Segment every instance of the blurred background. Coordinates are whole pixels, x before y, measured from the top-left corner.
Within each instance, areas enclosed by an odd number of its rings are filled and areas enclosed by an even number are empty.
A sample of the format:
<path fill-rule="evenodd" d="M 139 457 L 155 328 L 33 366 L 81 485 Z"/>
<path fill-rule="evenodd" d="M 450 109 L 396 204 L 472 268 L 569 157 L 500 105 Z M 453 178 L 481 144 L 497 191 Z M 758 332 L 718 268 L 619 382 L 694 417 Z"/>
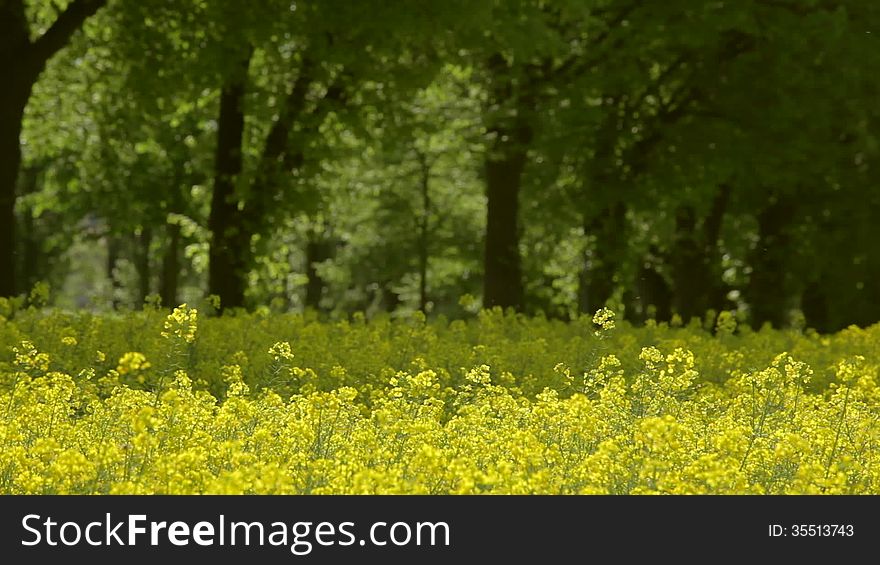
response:
<path fill-rule="evenodd" d="M 221 307 L 317 312 L 340 318 L 354 312 L 462 316 L 481 307 L 499 306 L 568 320 L 609 305 L 624 319 L 684 322 L 729 309 L 753 326 L 810 327 L 823 332 L 880 321 L 880 281 L 878 168 L 880 164 L 880 3 L 873 0 L 673 0 L 649 3 L 629 0 L 351 0 L 221 2 L 214 0 L 0 0 L 0 210 L 0 295 L 65 308 L 112 309 L 218 300 Z"/>

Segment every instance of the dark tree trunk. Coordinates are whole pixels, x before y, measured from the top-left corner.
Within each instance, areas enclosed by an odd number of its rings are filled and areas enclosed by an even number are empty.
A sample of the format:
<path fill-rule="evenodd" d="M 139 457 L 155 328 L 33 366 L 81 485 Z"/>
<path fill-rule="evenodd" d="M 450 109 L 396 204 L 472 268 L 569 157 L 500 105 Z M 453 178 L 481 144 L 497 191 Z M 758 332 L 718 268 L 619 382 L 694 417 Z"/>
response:
<path fill-rule="evenodd" d="M 307 309 L 319 310 L 324 285 L 322 280 L 316 269 L 316 263 L 320 261 L 320 244 L 313 239 L 309 239 L 306 245 L 305 262 L 307 281 L 305 292 L 304 305 Z"/>
<path fill-rule="evenodd" d="M 524 306 L 524 292 L 519 245 L 519 196 L 529 148 L 534 133 L 529 121 L 534 110 L 534 101 L 528 91 L 528 80 L 515 86 L 505 59 L 499 54 L 494 54 L 486 63 L 492 82 L 489 104 L 494 108 L 510 108 L 513 117 L 498 118 L 490 130 L 494 137 L 484 159 L 487 203 L 484 256 L 483 303 L 485 307 L 497 306 L 522 310 Z"/>
<path fill-rule="evenodd" d="M 212 218 L 216 221 L 220 236 L 215 235 L 216 253 L 216 268 L 210 269 L 209 278 L 210 293 L 220 296 L 222 307 L 243 307 L 247 273 L 253 264 L 252 238 L 266 228 L 267 220 L 277 203 L 279 177 L 301 167 L 304 157 L 302 151 L 291 151 L 290 132 L 297 119 L 301 118 L 307 103 L 307 95 L 313 82 L 311 61 L 306 55 L 299 73 L 286 97 L 279 116 L 268 132 L 258 166 L 247 198 L 240 211 L 234 195 L 234 180 L 242 170 L 241 151 L 244 117 L 242 105 L 246 84 L 250 57 L 248 56 L 237 75 L 227 83 L 222 92 L 216 167 L 215 191 L 212 201 Z M 337 101 L 343 98 L 342 89 L 337 85 L 331 85 L 321 101 Z M 325 112 L 329 108 L 324 103 L 319 110 Z"/>
<path fill-rule="evenodd" d="M 242 170 L 242 149 L 244 129 L 244 102 L 250 58 L 249 52 L 247 57 L 239 63 L 239 67 L 222 88 L 218 124 L 218 136 L 215 157 L 215 177 L 208 225 L 212 235 L 209 257 L 209 294 L 219 296 L 221 309 L 243 307 L 250 250 L 250 237 L 243 229 L 235 190 L 236 181 Z"/>
<path fill-rule="evenodd" d="M 750 257 L 751 275 L 745 290 L 745 297 L 751 312 L 751 323 L 754 328 L 759 328 L 767 321 L 777 328 L 783 327 L 786 322 L 787 309 L 790 305 L 786 271 L 787 264 L 786 258 L 792 251 L 788 249 L 789 237 L 788 229 L 795 215 L 794 202 L 792 198 L 778 197 L 758 215 L 758 242 Z"/>
<path fill-rule="evenodd" d="M 669 261 L 672 269 L 673 287 L 673 309 L 686 322 L 695 317 L 701 317 L 710 309 L 717 310 L 723 308 L 725 297 L 724 287 L 720 279 L 720 260 L 718 246 L 723 220 L 730 194 L 730 187 L 722 184 L 717 192 L 709 213 L 699 227 L 695 210 L 690 206 L 681 206 L 676 212 L 676 234 L 670 254 Z"/>
<path fill-rule="evenodd" d="M 21 215 L 19 223 L 20 227 L 19 235 L 21 254 L 19 262 L 16 266 L 17 280 L 14 287 L 21 290 L 33 288 L 36 282 L 40 281 L 44 274 L 41 260 L 41 235 L 38 231 L 37 223 L 31 211 L 27 210 Z M 39 172 L 33 166 L 22 170 L 19 177 L 19 190 L 22 197 L 37 192 Z"/>
<path fill-rule="evenodd" d="M 331 242 L 324 240 L 322 234 L 314 234 L 307 243 L 306 248 L 306 268 L 307 280 L 305 297 L 304 302 L 305 307 L 320 311 L 321 309 L 321 299 L 323 296 L 326 285 L 326 281 L 319 275 L 317 268 L 317 264 L 330 258 L 332 254 L 333 247 Z"/>
<path fill-rule="evenodd" d="M 381 282 L 380 295 L 382 308 L 387 312 L 394 312 L 399 307 L 401 302 L 400 297 L 392 288 L 393 282 L 389 280 Z"/>
<path fill-rule="evenodd" d="M 179 224 L 175 222 L 166 224 L 166 234 L 167 240 L 162 261 L 162 269 L 160 289 L 160 295 L 163 307 L 168 308 L 174 307 L 178 305 L 178 291 L 181 265 L 180 258 L 181 229 Z"/>
<path fill-rule="evenodd" d="M 117 310 L 120 306 L 120 300 L 121 286 L 115 273 L 116 268 L 120 253 L 120 248 L 118 240 L 111 234 L 107 234 L 105 238 L 107 250 L 106 275 L 111 285 L 111 306 Z"/>
<path fill-rule="evenodd" d="M 501 129 L 486 160 L 487 206 L 487 220 L 484 259 L 484 306 L 489 307 L 498 306 L 522 310 L 524 295 L 519 247 L 518 209 L 521 178 L 526 160 L 526 148 L 514 146 L 510 140 L 502 142 L 501 138 L 510 135 Z"/>
<path fill-rule="evenodd" d="M 732 186 L 724 182 L 719 187 L 712 204 L 709 215 L 704 221 L 703 231 L 709 287 L 709 307 L 719 311 L 725 308 L 728 300 L 727 295 L 729 289 L 722 280 L 721 249 L 720 251 L 721 232 L 732 193 Z"/>
<path fill-rule="evenodd" d="M 685 323 L 695 317 L 702 317 L 708 307 L 708 288 L 710 284 L 705 249 L 697 227 L 696 213 L 691 206 L 681 206 L 676 213 L 676 233 L 670 255 L 674 294 L 673 299 L 673 309 Z"/>
<path fill-rule="evenodd" d="M 138 294 L 136 298 L 136 306 L 140 307 L 144 305 L 150 293 L 152 270 L 151 272 L 150 249 L 152 242 L 152 228 L 145 225 L 137 236 L 135 243 L 135 265 L 138 277 Z"/>
<path fill-rule="evenodd" d="M 430 191 L 430 181 L 431 167 L 425 155 L 421 152 L 417 152 L 420 168 L 420 186 L 422 201 L 421 211 L 418 223 L 418 260 L 419 282 L 419 308 L 424 314 L 427 310 L 428 298 L 428 270 L 430 254 L 430 218 L 432 207 Z"/>
<path fill-rule="evenodd" d="M 0 296 L 13 296 L 16 292 L 15 269 L 15 212 L 16 188 L 21 160 L 20 136 L 24 111 L 34 84 L 51 56 L 64 46 L 79 27 L 104 4 L 104 0 L 75 0 L 69 3 L 48 30 L 32 42 L 23 0 L 0 0 L 0 86 L 0 165 Z"/>
<path fill-rule="evenodd" d="M 519 197 L 527 156 L 528 146 L 532 136 L 531 128 L 521 120 L 511 128 L 501 127 L 495 128 L 495 138 L 485 160 L 487 207 L 486 237 L 484 252 L 484 285 L 483 300 L 486 307 L 497 306 L 522 310 L 524 303 L 524 291 L 521 268 L 519 221 Z"/>
<path fill-rule="evenodd" d="M 186 160 L 179 157 L 175 164 L 174 185 L 167 211 L 165 229 L 165 244 L 163 250 L 159 286 L 159 292 L 161 303 L 164 308 L 172 308 L 179 305 L 178 294 L 182 267 L 181 256 L 182 231 L 178 219 L 170 219 L 171 214 L 181 215 L 185 210 L 185 198 L 184 193 L 187 185 Z"/>
<path fill-rule="evenodd" d="M 24 108 L 30 92 L 30 85 L 25 86 L 17 84 L 20 80 L 9 76 L 3 81 L 6 86 L 0 89 L 0 296 L 13 296 L 17 290 L 16 285 L 15 252 L 16 248 L 15 233 L 15 215 L 16 187 L 21 159 L 20 137 Z"/>
<path fill-rule="evenodd" d="M 804 291 L 801 298 L 801 308 L 805 318 L 807 326 L 821 332 L 833 331 L 830 325 L 830 320 L 827 296 L 825 289 L 821 283 L 817 281 L 809 284 Z"/>
<path fill-rule="evenodd" d="M 22 68 L 27 62 L 25 55 L 31 46 L 23 1 L 0 2 L 0 84 L 0 181 L 0 297 L 13 296 L 16 292 L 16 268 L 15 213 L 16 189 L 21 161 L 20 136 L 24 111 L 33 83 L 40 71 Z"/>
<path fill-rule="evenodd" d="M 363 296 L 353 306 L 350 310 L 366 313 L 372 313 L 378 310 L 385 311 L 391 311 L 398 302 L 400 298 L 390 289 L 391 281 L 375 281 L 368 284 L 364 290 Z M 390 304 L 392 308 L 387 307 Z"/>
<path fill-rule="evenodd" d="M 304 113 L 309 89 L 313 83 L 312 71 L 314 66 L 307 56 L 301 66 L 299 74 L 287 94 L 279 116 L 272 125 L 265 139 L 260 159 L 241 221 L 243 228 L 249 232 L 248 237 L 257 233 L 265 227 L 266 217 L 274 211 L 279 181 L 284 176 L 302 165 L 304 158 L 302 150 L 292 151 L 290 136 L 294 124 Z"/>
<path fill-rule="evenodd" d="M 605 306 L 613 294 L 617 284 L 616 279 L 620 261 L 624 255 L 627 240 L 626 205 L 620 201 L 605 209 L 596 217 L 585 220 L 585 234 L 595 236 L 595 246 L 587 252 L 579 278 L 578 307 L 581 313 L 590 314 Z"/>
<path fill-rule="evenodd" d="M 653 262 L 646 258 L 638 268 L 635 285 L 638 298 L 639 313 L 637 317 L 633 317 L 631 321 L 643 322 L 651 318 L 657 321 L 667 321 L 671 319 L 672 305 L 672 291 L 666 280 L 658 271 Z M 660 250 L 653 246 L 649 254 L 655 258 L 660 256 Z"/>
<path fill-rule="evenodd" d="M 17 288 L 26 289 L 32 288 L 42 277 L 39 258 L 41 254 L 41 242 L 37 229 L 35 219 L 31 213 L 27 213 L 23 215 L 21 222 L 22 231 L 21 235 L 23 256 L 21 262 L 20 284 L 15 285 Z"/>
<path fill-rule="evenodd" d="M 585 249 L 578 282 L 578 311 L 583 314 L 591 314 L 605 306 L 615 290 L 615 279 L 626 240 L 626 206 L 620 200 L 607 203 L 596 216 L 587 211 L 596 201 L 609 202 L 603 195 L 618 189 L 619 173 L 615 167 L 615 151 L 618 141 L 620 124 L 617 111 L 609 111 L 594 134 L 595 151 L 590 162 L 589 175 L 583 185 L 582 201 L 583 227 L 585 237 L 595 237 L 595 246 Z"/>

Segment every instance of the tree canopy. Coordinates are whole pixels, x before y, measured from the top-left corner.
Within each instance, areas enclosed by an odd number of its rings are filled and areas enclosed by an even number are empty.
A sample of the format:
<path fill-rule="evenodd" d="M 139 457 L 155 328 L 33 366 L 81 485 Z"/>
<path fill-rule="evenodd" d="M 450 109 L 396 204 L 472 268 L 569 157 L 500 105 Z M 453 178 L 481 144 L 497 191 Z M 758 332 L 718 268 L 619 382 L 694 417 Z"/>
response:
<path fill-rule="evenodd" d="M 166 306 L 208 299 L 221 308 L 313 309 L 328 315 L 414 311 L 460 317 L 483 305 L 570 319 L 612 304 L 633 322 L 703 319 L 709 311 L 734 310 L 756 328 L 766 323 L 827 331 L 880 320 L 876 171 L 879 162 L 880 4 L 867 0 L 782 0 L 633 2 L 629 0 L 539 0 L 378 2 L 263 0 L 245 3 L 148 0 L 0 0 L 0 181 L 0 296 L 26 295 L 40 282 L 50 283 L 55 304 L 62 307 L 138 307 L 154 299 Z"/>

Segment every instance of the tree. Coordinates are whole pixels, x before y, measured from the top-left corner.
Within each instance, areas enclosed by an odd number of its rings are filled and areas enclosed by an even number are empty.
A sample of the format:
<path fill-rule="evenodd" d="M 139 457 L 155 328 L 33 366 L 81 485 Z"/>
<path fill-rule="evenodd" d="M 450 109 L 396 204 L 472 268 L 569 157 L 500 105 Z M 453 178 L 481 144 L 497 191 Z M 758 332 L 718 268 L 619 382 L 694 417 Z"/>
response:
<path fill-rule="evenodd" d="M 51 57 L 66 45 L 74 33 L 105 4 L 105 0 L 73 0 L 57 16 L 53 23 L 37 38 L 32 37 L 32 25 L 27 16 L 24 0 L 4 0 L 0 5 L 0 60 L 4 61 L 0 67 L 0 80 L 5 86 L 0 92 L 0 296 L 10 296 L 15 294 L 15 212 L 16 190 L 21 160 L 20 138 L 24 112 L 34 85 Z"/>
<path fill-rule="evenodd" d="M 248 272 L 255 264 L 253 241 L 266 233 L 266 229 L 284 208 L 282 194 L 305 164 L 309 148 L 316 141 L 305 132 L 316 132 L 328 114 L 341 112 L 361 80 L 378 75 L 393 81 L 405 75 L 421 74 L 427 78 L 438 63 L 419 56 L 414 38 L 420 38 L 444 21 L 424 21 L 417 12 L 393 10 L 381 3 L 360 3 L 356 9 L 349 4 L 343 12 L 330 3 L 305 7 L 295 20 L 280 27 L 287 38 L 279 45 L 273 34 L 266 45 L 260 45 L 259 35 L 248 39 L 245 50 L 283 48 L 296 53 L 296 72 L 280 85 L 282 103 L 267 129 L 253 167 L 247 176 L 240 156 L 244 150 L 245 93 L 250 80 L 249 55 L 242 55 L 239 70 L 226 77 L 221 98 L 215 183 L 209 227 L 213 235 L 208 292 L 219 295 L 223 308 L 245 306 L 245 291 Z M 290 13 L 286 6 L 279 6 L 280 13 Z M 353 48 L 365 46 L 366 55 Z M 398 33 L 388 34 L 390 24 Z"/>
<path fill-rule="evenodd" d="M 5 88 L 0 96 L 0 161 L 4 221 L 0 238 L 2 293 L 9 294 L 45 279 L 63 287 L 62 304 L 85 304 L 88 296 L 110 297 L 116 307 L 136 305 L 157 290 L 166 306 L 213 292 L 227 309 L 264 303 L 278 310 L 310 308 L 332 315 L 390 310 L 460 315 L 479 303 L 458 297 L 483 292 L 483 304 L 571 319 L 610 303 L 632 321 L 704 318 L 706 311 L 735 308 L 750 315 L 752 326 L 789 324 L 805 316 L 807 324 L 826 331 L 880 317 L 876 217 L 873 178 L 878 162 L 877 72 L 876 26 L 880 8 L 866 0 L 837 3 L 754 0 L 732 3 L 679 0 L 655 4 L 622 0 L 520 0 L 490 3 L 420 1 L 411 3 L 263 0 L 247 3 L 151 0 L 113 4 L 96 15 L 99 1 L 0 3 Z"/>
<path fill-rule="evenodd" d="M 570 32 L 592 22 L 589 16 L 592 6 L 585 3 L 567 2 L 552 5 L 530 0 L 496 4 L 491 15 L 492 26 L 473 46 L 469 45 L 472 64 L 478 69 L 485 93 L 484 121 L 487 134 L 484 167 L 486 198 L 486 229 L 484 253 L 483 305 L 488 307 L 495 306 L 523 310 L 525 301 L 520 245 L 521 229 L 520 206 L 521 192 L 532 146 L 540 131 L 539 108 L 553 88 L 550 74 L 561 75 L 558 67 L 567 68 L 568 62 L 558 63 L 567 56 L 575 59 L 580 46 L 571 40 Z"/>

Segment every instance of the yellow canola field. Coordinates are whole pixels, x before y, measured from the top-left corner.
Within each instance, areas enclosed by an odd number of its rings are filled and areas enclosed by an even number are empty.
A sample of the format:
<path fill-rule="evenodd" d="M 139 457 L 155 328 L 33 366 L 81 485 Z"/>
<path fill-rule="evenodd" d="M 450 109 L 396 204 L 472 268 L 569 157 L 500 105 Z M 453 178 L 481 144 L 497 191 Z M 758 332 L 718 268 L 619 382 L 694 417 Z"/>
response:
<path fill-rule="evenodd" d="M 682 329 L 653 324 L 641 329 L 617 323 L 609 310 L 571 324 L 486 310 L 469 322 L 412 318 L 323 322 L 304 316 L 257 314 L 205 319 L 184 305 L 167 317 L 155 311 L 117 316 L 24 312 L 0 321 L 0 358 L 0 493 L 272 493 L 577 494 L 880 493 L 880 409 L 876 357 L 879 330 L 852 328 L 834 336 L 740 328 L 728 314 L 713 320 L 710 333 L 696 323 Z"/>

